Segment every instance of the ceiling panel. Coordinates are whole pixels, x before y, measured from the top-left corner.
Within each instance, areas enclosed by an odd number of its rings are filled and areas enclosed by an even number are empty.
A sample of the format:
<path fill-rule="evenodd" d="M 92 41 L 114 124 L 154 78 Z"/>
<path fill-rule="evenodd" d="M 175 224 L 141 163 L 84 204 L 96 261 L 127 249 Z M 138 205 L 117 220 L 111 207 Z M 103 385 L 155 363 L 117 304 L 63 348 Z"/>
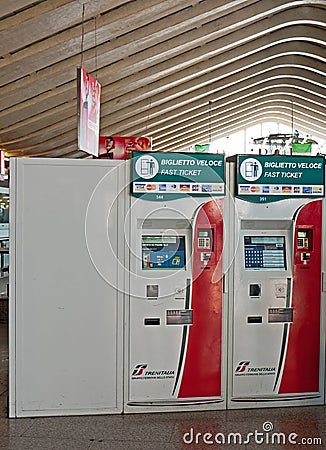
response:
<path fill-rule="evenodd" d="M 261 122 L 276 120 L 325 140 L 325 35 L 326 1 L 239 0 L 235 1 L 201 0 L 38 0 L 0 0 L 0 146 L 11 156 L 87 157 L 77 149 L 77 67 L 81 65 L 102 84 L 100 133 L 108 135 L 149 135 L 153 137 L 153 150 L 184 151 L 196 143 L 204 143 Z"/>

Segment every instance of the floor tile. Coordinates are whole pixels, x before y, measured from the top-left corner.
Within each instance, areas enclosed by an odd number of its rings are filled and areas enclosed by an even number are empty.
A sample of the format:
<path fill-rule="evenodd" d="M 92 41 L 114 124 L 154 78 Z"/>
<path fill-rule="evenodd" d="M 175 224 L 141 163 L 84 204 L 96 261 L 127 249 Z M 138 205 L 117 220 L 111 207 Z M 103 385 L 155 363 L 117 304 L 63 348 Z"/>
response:
<path fill-rule="evenodd" d="M 27 419 L 12 419 L 0 418 L 0 437 L 1 437 L 0 441 L 1 441 L 3 437 L 16 437 L 21 436 L 31 427 L 33 423 L 33 419 L 25 418 Z"/>
<path fill-rule="evenodd" d="M 155 443 L 149 442 L 136 442 L 132 440 L 125 440 L 121 441 L 112 441 L 94 442 L 90 448 L 90 450 L 178 450 L 179 447 L 175 446 L 175 444 L 171 443 L 160 443 L 158 447 Z"/>
<path fill-rule="evenodd" d="M 0 418 L 7 418 L 8 416 L 8 391 L 6 386 L 3 391 L 0 394 Z"/>
<path fill-rule="evenodd" d="M 92 416 L 70 417 L 58 417 L 33 419 L 33 424 L 24 434 L 25 437 L 33 437 L 74 438 L 80 437 L 89 439 L 118 440 L 152 441 L 159 442 L 169 442 L 174 428 L 174 420 L 171 421 L 168 417 L 158 418 L 155 419 L 138 415 L 136 416 Z"/>
<path fill-rule="evenodd" d="M 41 439 L 33 438 L 16 437 L 7 438 L 1 439 L 0 444 L 0 449 L 13 450 L 89 450 L 91 447 L 91 442 L 83 440 L 71 440 L 57 439 L 39 438 Z"/>
<path fill-rule="evenodd" d="M 6 392 L 8 392 L 8 378 L 7 374 L 1 373 L 0 374 L 0 396 Z"/>

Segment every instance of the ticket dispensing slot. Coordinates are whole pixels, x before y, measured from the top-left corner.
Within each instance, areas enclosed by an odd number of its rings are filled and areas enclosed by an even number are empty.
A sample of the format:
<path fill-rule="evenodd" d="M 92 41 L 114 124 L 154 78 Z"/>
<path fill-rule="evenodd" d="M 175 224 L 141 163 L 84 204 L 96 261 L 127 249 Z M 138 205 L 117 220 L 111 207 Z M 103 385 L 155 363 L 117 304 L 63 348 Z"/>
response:
<path fill-rule="evenodd" d="M 160 325 L 160 318 L 145 318 L 144 321 L 144 325 L 147 326 L 155 326 Z"/>
<path fill-rule="evenodd" d="M 263 321 L 262 316 L 248 316 L 247 319 L 247 323 L 250 324 L 261 324 Z"/>

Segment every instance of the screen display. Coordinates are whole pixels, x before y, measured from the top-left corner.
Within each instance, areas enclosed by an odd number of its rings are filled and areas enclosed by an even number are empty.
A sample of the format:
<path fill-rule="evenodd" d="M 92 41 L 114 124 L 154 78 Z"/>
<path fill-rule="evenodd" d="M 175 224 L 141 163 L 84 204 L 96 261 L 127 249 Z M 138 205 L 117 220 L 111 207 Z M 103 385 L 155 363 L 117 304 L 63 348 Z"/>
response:
<path fill-rule="evenodd" d="M 285 238 L 284 236 L 244 236 L 245 269 L 258 270 L 286 270 Z"/>
<path fill-rule="evenodd" d="M 171 270 L 184 269 L 186 265 L 185 242 L 185 236 L 178 236 L 146 235 L 142 237 L 142 270 L 153 270 L 157 269 L 164 270 Z"/>
<path fill-rule="evenodd" d="M 202 231 L 198 231 L 198 237 L 209 237 L 209 231 L 208 231 L 200 230 Z"/>

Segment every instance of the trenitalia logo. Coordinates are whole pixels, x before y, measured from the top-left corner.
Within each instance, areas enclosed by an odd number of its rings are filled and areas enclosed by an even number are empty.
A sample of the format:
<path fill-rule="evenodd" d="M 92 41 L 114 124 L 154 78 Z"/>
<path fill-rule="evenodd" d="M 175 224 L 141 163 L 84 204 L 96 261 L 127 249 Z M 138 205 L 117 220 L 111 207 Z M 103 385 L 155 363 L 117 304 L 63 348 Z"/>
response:
<path fill-rule="evenodd" d="M 240 361 L 235 371 L 236 373 L 240 373 L 244 372 L 249 365 L 250 363 L 250 361 Z"/>
<path fill-rule="evenodd" d="M 139 364 L 137 365 L 136 365 L 132 373 L 132 377 L 137 377 L 142 375 L 144 371 L 147 367 L 147 364 Z"/>
<path fill-rule="evenodd" d="M 148 364 L 137 364 L 134 368 L 133 372 L 132 370 L 131 378 L 135 380 L 152 379 L 160 380 L 167 379 L 174 379 L 175 375 L 175 371 L 173 370 L 149 370 L 148 368 Z"/>
<path fill-rule="evenodd" d="M 235 370 L 235 376 L 243 376 L 264 375 L 275 375 L 276 371 L 276 367 L 248 367 L 251 363 L 251 361 L 242 361 L 238 363 L 238 365 Z"/>

